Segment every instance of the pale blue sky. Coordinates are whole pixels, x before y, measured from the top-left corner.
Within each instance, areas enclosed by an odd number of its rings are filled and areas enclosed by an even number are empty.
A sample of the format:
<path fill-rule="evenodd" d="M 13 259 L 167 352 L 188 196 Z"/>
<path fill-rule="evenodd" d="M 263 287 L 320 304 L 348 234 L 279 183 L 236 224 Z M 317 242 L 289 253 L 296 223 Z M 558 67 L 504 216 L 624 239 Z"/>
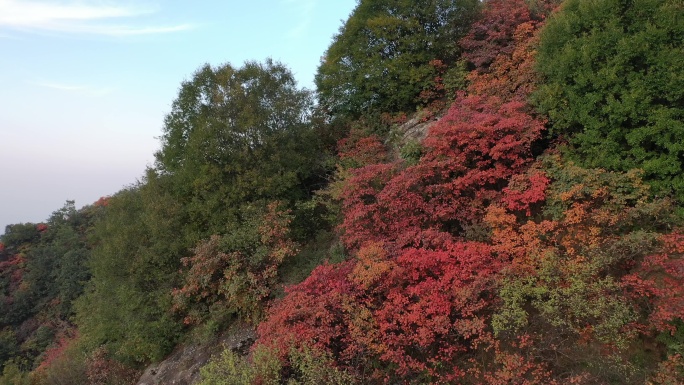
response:
<path fill-rule="evenodd" d="M 168 112 L 181 82 L 204 63 L 216 65 L 228 62 L 239 67 L 245 60 L 263 60 L 269 56 L 289 66 L 301 86 L 313 89 L 313 78 L 320 59 L 335 33 L 356 5 L 356 0 L 208 0 L 204 1 L 44 0 L 0 0 L 0 177 L 0 233 L 4 232 L 5 225 L 22 222 L 41 222 L 68 200 L 75 200 L 78 207 L 94 202 L 101 196 L 112 194 L 139 178 L 158 147 L 164 115 Z"/>

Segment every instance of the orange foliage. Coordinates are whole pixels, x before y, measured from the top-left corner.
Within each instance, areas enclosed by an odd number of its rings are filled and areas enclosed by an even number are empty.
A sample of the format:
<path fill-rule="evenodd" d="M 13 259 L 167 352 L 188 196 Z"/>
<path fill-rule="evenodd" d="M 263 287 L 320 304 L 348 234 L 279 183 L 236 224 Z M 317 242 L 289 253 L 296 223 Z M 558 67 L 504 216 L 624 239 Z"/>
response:
<path fill-rule="evenodd" d="M 104 197 L 101 197 L 95 202 L 92 204 L 96 207 L 104 207 L 108 206 L 111 197 L 107 196 L 102 196 Z"/>
<path fill-rule="evenodd" d="M 473 70 L 468 78 L 470 84 L 468 90 L 472 94 L 496 96 L 508 101 L 513 100 L 526 101 L 530 94 L 534 91 L 539 80 L 538 75 L 534 69 L 536 48 L 539 39 L 538 34 L 540 23 L 527 22 L 517 26 L 513 36 L 514 42 L 513 49 L 510 55 L 498 55 L 491 65 L 488 72 L 482 73 Z"/>
<path fill-rule="evenodd" d="M 387 253 L 381 242 L 376 242 L 365 245 L 361 248 L 357 254 L 358 260 L 350 277 L 353 280 L 363 288 L 366 289 L 378 283 L 378 281 L 397 265 L 395 263 L 387 259 Z"/>

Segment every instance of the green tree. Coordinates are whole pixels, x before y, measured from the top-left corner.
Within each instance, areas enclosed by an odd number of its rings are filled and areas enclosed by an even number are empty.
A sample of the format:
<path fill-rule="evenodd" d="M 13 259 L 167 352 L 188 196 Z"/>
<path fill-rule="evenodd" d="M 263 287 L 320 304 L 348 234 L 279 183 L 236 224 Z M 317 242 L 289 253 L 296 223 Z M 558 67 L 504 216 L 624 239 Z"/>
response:
<path fill-rule="evenodd" d="M 437 74 L 429 61 L 440 60 L 449 66 L 459 58 L 458 40 L 467 32 L 480 3 L 475 0 L 361 0 L 327 50 L 315 76 L 321 105 L 334 115 L 357 117 L 361 115 L 383 112 L 411 112 L 417 105 L 420 92 L 430 86 Z"/>
<path fill-rule="evenodd" d="M 95 224 L 92 240 L 95 246 L 89 264 L 92 275 L 85 292 L 76 302 L 76 320 L 85 348 L 95 349 L 104 344 L 114 358 L 132 365 L 161 359 L 175 344 L 180 332 L 180 327 L 170 312 L 170 295 L 186 244 L 180 239 L 182 216 L 180 207 L 166 191 L 168 187 L 164 182 L 166 178 L 156 178 L 151 173 L 144 183 L 122 190 L 111 198 L 102 219 Z"/>
<path fill-rule="evenodd" d="M 12 253 L 18 253 L 30 246 L 30 244 L 37 241 L 40 237 L 40 233 L 37 228 L 36 224 L 32 223 L 22 223 L 18 224 L 6 225 L 5 232 L 0 239 L 4 245 L 5 253 L 11 254 Z"/>
<path fill-rule="evenodd" d="M 312 102 L 310 91 L 298 89 L 290 71 L 281 64 L 268 60 L 264 63 L 248 62 L 237 69 L 228 64 L 216 68 L 206 65 L 199 69 L 190 81 L 184 82 L 170 114 L 166 117 L 161 149 L 156 155 L 156 168 L 159 173 L 171 175 L 174 182 L 173 192 L 186 207 L 194 235 L 204 239 L 212 234 L 224 232 L 226 223 L 235 219 L 240 205 L 248 202 L 277 199 L 290 202 L 307 198 L 313 180 L 317 179 L 316 168 L 319 163 L 320 145 L 310 123 Z"/>
<path fill-rule="evenodd" d="M 92 349 L 104 345 L 115 359 L 132 364 L 159 360 L 174 346 L 183 331 L 180 320 L 172 314 L 171 289 L 180 286 L 178 274 L 183 259 L 212 236 L 226 234 L 249 224 L 242 207 L 278 199 L 286 206 L 299 207 L 295 203 L 308 197 L 317 171 L 319 148 L 310 120 L 312 97 L 308 91 L 298 89 L 291 73 L 282 65 L 269 60 L 264 63 L 249 62 L 237 70 L 228 64 L 215 68 L 205 65 L 196 72 L 190 81 L 184 82 L 165 122 L 161 150 L 156 153 L 155 167 L 148 170 L 142 182 L 117 194 L 110 199 L 103 218 L 96 225 L 93 232 L 94 247 L 90 264 L 92 278 L 85 295 L 78 300 L 77 322 L 85 344 Z"/>
<path fill-rule="evenodd" d="M 569 140 L 569 154 L 581 165 L 619 171 L 640 168 L 645 171 L 644 178 L 651 183 L 659 194 L 673 191 L 680 202 L 684 201 L 684 66 L 684 3 L 678 0 L 567 0 L 558 13 L 551 17 L 542 33 L 538 56 L 538 70 L 546 78 L 535 98 L 540 110 L 548 114 L 552 125 L 552 132 Z"/>
<path fill-rule="evenodd" d="M 87 236 L 95 219 L 100 212 L 99 207 L 87 206 L 80 210 L 76 210 L 75 201 L 67 201 L 62 208 L 52 213 L 46 223 L 39 242 L 36 242 L 26 254 L 27 258 L 25 280 L 30 288 L 36 311 L 48 312 L 54 317 L 66 320 L 72 316 L 72 301 L 82 293 L 85 282 L 91 277 L 86 263 L 90 255 L 90 246 Z"/>

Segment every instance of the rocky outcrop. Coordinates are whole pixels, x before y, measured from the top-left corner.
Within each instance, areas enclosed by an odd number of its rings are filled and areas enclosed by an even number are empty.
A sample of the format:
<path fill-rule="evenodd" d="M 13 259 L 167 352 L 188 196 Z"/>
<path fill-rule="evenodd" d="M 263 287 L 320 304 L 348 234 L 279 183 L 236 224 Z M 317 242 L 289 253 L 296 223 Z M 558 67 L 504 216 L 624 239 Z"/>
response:
<path fill-rule="evenodd" d="M 416 141 L 421 142 L 425 137 L 430 129 L 443 114 L 443 112 L 427 120 L 420 114 L 416 114 L 404 123 L 399 126 L 397 131 L 400 133 L 400 145 L 410 141 Z"/>
<path fill-rule="evenodd" d="M 200 368 L 206 364 L 212 356 L 219 353 L 227 348 L 246 354 L 256 338 L 253 327 L 243 324 L 234 325 L 227 331 L 210 342 L 202 343 L 188 342 L 180 345 L 163 361 L 152 365 L 146 368 L 137 385 L 193 385 L 199 381 Z"/>

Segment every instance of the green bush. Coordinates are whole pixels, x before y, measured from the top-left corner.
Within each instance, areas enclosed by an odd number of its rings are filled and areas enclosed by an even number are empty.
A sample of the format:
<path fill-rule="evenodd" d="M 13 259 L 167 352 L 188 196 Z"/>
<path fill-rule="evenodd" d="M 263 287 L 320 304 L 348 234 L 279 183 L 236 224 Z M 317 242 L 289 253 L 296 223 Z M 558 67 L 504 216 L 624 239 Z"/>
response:
<path fill-rule="evenodd" d="M 286 384 L 291 385 L 352 385 L 357 383 L 355 377 L 333 366 L 330 359 L 326 354 L 307 348 L 301 351 L 293 349 L 289 352 L 287 365 L 281 362 L 278 352 L 267 348 L 262 345 L 257 347 L 251 354 L 249 358 L 242 357 L 228 348 L 201 369 L 202 381 L 197 385 L 251 385 L 255 384 L 272 385 Z"/>
<path fill-rule="evenodd" d="M 18 365 L 11 361 L 8 361 L 3 368 L 2 374 L 0 377 L 0 385 L 29 385 L 30 383 L 29 374 L 21 370 Z"/>
<path fill-rule="evenodd" d="M 567 0 L 558 13 L 551 17 L 542 33 L 538 56 L 538 69 L 545 79 L 534 99 L 540 110 L 548 115 L 552 124 L 551 132 L 568 140 L 570 145 L 568 154 L 582 166 L 604 168 L 615 171 L 627 171 L 636 167 L 645 170 L 644 178 L 654 186 L 654 192 L 661 195 L 673 192 L 680 202 L 684 201 L 684 82 L 684 3 L 678 0 Z"/>
<path fill-rule="evenodd" d="M 228 349 L 226 349 L 217 357 L 213 359 L 201 369 L 201 380 L 197 385 L 253 385 L 259 377 L 262 385 L 278 385 L 282 366 L 276 355 L 265 349 L 256 349 L 252 354 L 251 361 Z"/>

